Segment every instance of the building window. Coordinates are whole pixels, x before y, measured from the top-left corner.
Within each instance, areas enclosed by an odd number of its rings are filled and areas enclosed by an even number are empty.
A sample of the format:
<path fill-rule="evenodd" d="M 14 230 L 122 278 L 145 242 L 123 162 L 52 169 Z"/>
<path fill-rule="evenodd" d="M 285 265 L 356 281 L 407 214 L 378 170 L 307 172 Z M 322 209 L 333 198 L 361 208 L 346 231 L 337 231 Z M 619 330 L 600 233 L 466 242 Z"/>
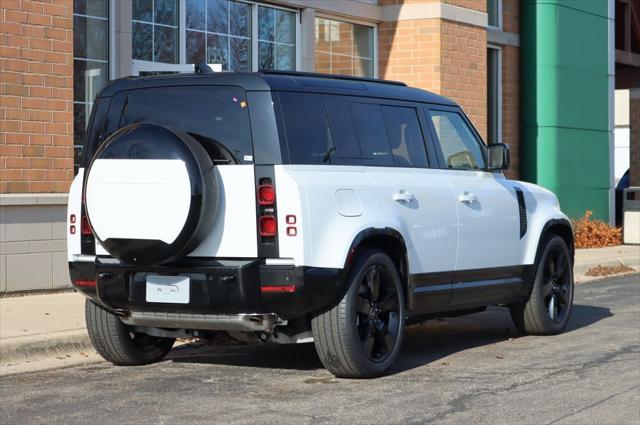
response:
<path fill-rule="evenodd" d="M 186 0 L 186 62 L 191 63 L 197 63 L 201 62 L 222 64 L 222 70 L 243 71 L 249 71 L 251 67 L 251 4 L 224 0 Z"/>
<path fill-rule="evenodd" d="M 296 61 L 295 54 L 295 13 L 284 10 L 262 6 L 258 6 L 258 68 L 268 70 L 276 69 L 283 70 L 295 70 Z"/>
<path fill-rule="evenodd" d="M 297 12 L 275 7 L 269 7 L 248 1 L 224 0 L 134 0 L 132 6 L 133 60 L 172 64 L 185 63 L 199 63 L 220 64 L 225 71 L 256 71 L 260 69 L 296 70 L 296 48 Z M 159 73 L 164 68 L 159 66 Z"/>
<path fill-rule="evenodd" d="M 132 53 L 133 59 L 166 63 L 179 63 L 178 44 L 178 0 L 134 0 L 132 4 Z"/>
<path fill-rule="evenodd" d="M 76 164 L 81 154 L 87 124 L 95 97 L 99 91 L 106 83 L 109 77 L 109 8 L 108 0 L 74 0 L 73 26 L 73 44 L 74 54 L 73 68 L 74 106 L 74 147 Z"/>
<path fill-rule="evenodd" d="M 487 0 L 487 4 L 488 24 L 491 27 L 502 28 L 502 0 Z"/>
<path fill-rule="evenodd" d="M 355 24 L 324 18 L 316 18 L 315 25 L 315 72 L 370 77 L 374 77 L 374 28 L 369 26 Z"/>
<path fill-rule="evenodd" d="M 491 46 L 487 48 L 487 140 L 489 144 L 496 143 L 501 143 L 502 107 L 501 52 L 499 47 Z"/>

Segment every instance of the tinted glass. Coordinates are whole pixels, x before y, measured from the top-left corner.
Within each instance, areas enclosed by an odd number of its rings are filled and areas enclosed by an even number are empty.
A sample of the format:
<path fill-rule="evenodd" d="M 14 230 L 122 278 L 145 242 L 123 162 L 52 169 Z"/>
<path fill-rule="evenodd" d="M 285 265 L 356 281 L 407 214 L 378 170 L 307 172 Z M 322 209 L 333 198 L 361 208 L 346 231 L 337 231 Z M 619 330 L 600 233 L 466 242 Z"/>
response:
<path fill-rule="evenodd" d="M 427 167 L 428 165 L 424 141 L 416 110 L 408 107 L 383 106 L 382 111 L 395 165 L 402 167 Z"/>
<path fill-rule="evenodd" d="M 246 101 L 244 91 L 238 88 L 226 87 L 201 87 L 165 87 L 134 90 L 130 94 L 122 117 L 121 126 L 141 122 L 150 122 L 175 128 L 189 133 L 200 139 L 207 138 L 221 144 L 232 153 L 239 162 L 252 162 L 253 158 L 251 135 Z"/>
<path fill-rule="evenodd" d="M 280 96 L 290 159 L 290 163 L 301 164 L 329 164 L 335 148 L 327 113 L 322 96 L 297 93 L 282 92 Z"/>
<path fill-rule="evenodd" d="M 362 155 L 358 141 L 351 113 L 349 103 L 344 99 L 339 96 L 335 96 L 326 100 L 326 105 L 329 116 L 332 132 L 335 144 L 335 157 L 342 158 L 361 159 Z M 358 163 L 358 161 L 352 161 L 352 163 Z"/>
<path fill-rule="evenodd" d="M 485 168 L 485 162 L 481 146 L 468 125 L 458 113 L 453 112 L 432 110 L 430 113 L 433 124 L 435 128 L 446 166 L 452 169 L 481 169 Z"/>
<path fill-rule="evenodd" d="M 375 104 L 353 103 L 351 106 L 351 111 L 358 140 L 362 151 L 363 159 L 363 163 L 369 165 L 393 165 L 393 158 L 380 105 Z"/>

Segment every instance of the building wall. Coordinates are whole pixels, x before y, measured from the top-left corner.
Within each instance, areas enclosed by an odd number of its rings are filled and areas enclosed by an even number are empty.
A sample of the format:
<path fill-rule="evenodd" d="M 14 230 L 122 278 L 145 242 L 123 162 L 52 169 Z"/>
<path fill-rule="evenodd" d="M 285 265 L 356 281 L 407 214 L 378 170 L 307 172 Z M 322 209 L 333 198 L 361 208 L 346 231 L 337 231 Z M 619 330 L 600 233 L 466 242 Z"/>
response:
<path fill-rule="evenodd" d="M 66 193 L 73 175 L 73 65 L 72 0 L 2 0 L 0 12 L 0 282 L 0 292 L 8 291 L 64 287 L 70 284 L 66 265 L 65 238 Z"/>
<path fill-rule="evenodd" d="M 3 0 L 0 12 L 2 45 L 1 49 L 2 63 L 1 67 L 2 95 L 0 154 L 0 193 L 21 193 L 66 192 L 73 175 L 73 65 L 72 0 L 49 1 Z"/>
<path fill-rule="evenodd" d="M 509 178 L 520 178 L 520 50 L 519 46 L 509 45 L 503 45 L 502 50 L 502 141 L 510 145 L 511 152 L 511 168 L 506 173 Z M 519 34 L 520 28 L 519 22 L 520 4 L 519 0 L 503 0 L 502 12 L 503 24 L 503 31 L 514 34 Z"/>
<path fill-rule="evenodd" d="M 610 155 L 609 101 L 609 53 L 608 33 L 609 23 L 607 2 L 565 2 L 557 0 L 526 0 L 522 2 L 523 26 L 521 33 L 522 47 L 522 77 L 527 83 L 522 86 L 522 169 L 524 178 L 549 188 L 558 195 L 564 211 L 572 217 L 582 216 L 587 209 L 593 211 L 594 217 L 609 221 L 610 178 L 608 161 L 602 161 Z"/>

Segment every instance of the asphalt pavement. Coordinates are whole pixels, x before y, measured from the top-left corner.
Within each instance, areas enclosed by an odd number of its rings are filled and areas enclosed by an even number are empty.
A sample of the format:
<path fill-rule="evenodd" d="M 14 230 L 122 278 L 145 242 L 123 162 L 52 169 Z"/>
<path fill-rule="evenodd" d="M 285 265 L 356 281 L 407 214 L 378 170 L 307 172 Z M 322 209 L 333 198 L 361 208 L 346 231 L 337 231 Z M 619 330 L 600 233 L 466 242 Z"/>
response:
<path fill-rule="evenodd" d="M 404 347 L 397 364 L 388 376 L 373 380 L 339 380 L 323 370 L 311 344 L 293 346 L 267 345 L 211 347 L 178 347 L 162 363 L 141 367 L 115 367 L 103 361 L 41 372 L 23 373 L 0 377 L 0 424 L 61 423 L 179 424 L 183 423 L 268 424 L 342 423 L 357 424 L 436 423 L 469 424 L 640 424 L 640 274 L 576 285 L 574 312 L 564 334 L 551 337 L 521 336 L 516 332 L 506 309 L 496 307 L 475 315 L 432 321 L 407 328 Z"/>

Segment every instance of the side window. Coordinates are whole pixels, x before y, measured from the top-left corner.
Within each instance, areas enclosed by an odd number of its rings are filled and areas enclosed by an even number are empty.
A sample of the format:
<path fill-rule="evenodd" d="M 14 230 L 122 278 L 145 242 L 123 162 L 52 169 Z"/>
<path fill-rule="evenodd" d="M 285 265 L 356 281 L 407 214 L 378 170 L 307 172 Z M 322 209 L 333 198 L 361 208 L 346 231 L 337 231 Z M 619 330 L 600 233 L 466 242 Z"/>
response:
<path fill-rule="evenodd" d="M 402 167 L 427 167 L 428 165 L 424 141 L 416 110 L 410 107 L 382 106 L 382 112 L 387 133 L 390 144 L 395 165 Z"/>
<path fill-rule="evenodd" d="M 335 146 L 324 102 L 322 96 L 299 93 L 280 92 L 280 97 L 291 164 L 330 164 L 331 156 L 335 150 Z"/>
<path fill-rule="evenodd" d="M 469 127 L 459 114 L 455 112 L 431 110 L 430 114 L 439 142 L 447 168 L 467 170 L 485 168 L 485 161 L 481 146 Z"/>
<path fill-rule="evenodd" d="M 363 160 L 363 164 L 368 165 L 381 165 L 393 166 L 393 155 L 389 143 L 380 105 L 367 103 L 351 103 L 351 111 L 358 139 L 362 153 Z"/>

